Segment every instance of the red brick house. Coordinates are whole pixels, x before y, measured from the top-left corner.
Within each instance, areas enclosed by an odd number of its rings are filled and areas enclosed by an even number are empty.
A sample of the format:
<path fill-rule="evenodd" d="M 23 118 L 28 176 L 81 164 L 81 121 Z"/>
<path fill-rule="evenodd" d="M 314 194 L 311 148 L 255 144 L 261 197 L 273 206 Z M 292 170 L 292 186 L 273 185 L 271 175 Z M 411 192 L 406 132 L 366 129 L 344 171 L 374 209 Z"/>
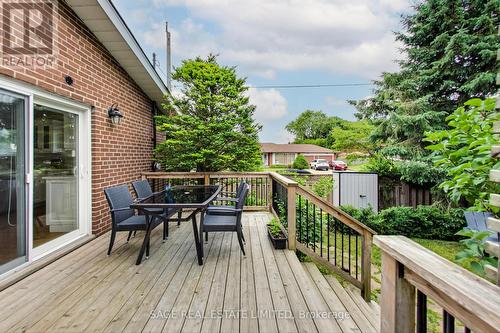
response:
<path fill-rule="evenodd" d="M 332 150 L 312 144 L 286 144 L 264 143 L 260 143 L 262 155 L 262 159 L 265 166 L 278 165 L 288 165 L 293 163 L 298 154 L 302 154 L 306 159 L 309 162 L 315 159 L 325 159 L 329 161 L 335 160 L 336 154 Z"/>
<path fill-rule="evenodd" d="M 51 253 L 82 241 L 92 235 L 100 235 L 110 228 L 109 210 L 103 192 L 104 187 L 130 182 L 139 178 L 142 172 L 151 170 L 153 148 L 156 138 L 153 117 L 168 89 L 152 65 L 110 0 L 56 0 L 41 5 L 36 0 L 26 6 L 26 1 L 2 1 L 0 18 L 4 28 L 1 35 L 0 92 L 0 257 L 0 275 L 28 266 Z M 109 109 L 123 114 L 120 124 L 113 124 Z"/>

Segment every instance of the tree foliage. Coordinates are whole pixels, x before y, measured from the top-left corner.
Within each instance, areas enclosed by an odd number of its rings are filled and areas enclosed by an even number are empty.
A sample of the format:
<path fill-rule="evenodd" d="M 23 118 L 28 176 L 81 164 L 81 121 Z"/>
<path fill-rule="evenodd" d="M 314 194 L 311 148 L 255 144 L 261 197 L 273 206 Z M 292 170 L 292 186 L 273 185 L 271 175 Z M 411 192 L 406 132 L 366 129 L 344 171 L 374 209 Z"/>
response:
<path fill-rule="evenodd" d="M 370 135 L 374 127 L 367 121 L 361 121 L 351 122 L 345 121 L 342 126 L 334 127 L 329 134 L 329 141 L 333 143 L 331 147 L 334 151 L 347 152 L 352 152 L 371 153 L 375 148 L 375 144 L 370 139 Z"/>
<path fill-rule="evenodd" d="M 496 92 L 495 77 L 499 68 L 495 58 L 500 45 L 498 31 L 500 7 L 498 0 L 428 0 L 415 4 L 413 14 L 403 16 L 402 20 L 404 31 L 396 34 L 396 39 L 403 43 L 405 59 L 399 62 L 401 71 L 397 73 L 384 73 L 382 79 L 375 82 L 374 96 L 364 100 L 351 102 L 357 109 L 357 117 L 372 119 L 377 126 L 372 135 L 373 140 L 382 140 L 389 143 L 399 143 L 422 146 L 423 132 L 440 130 L 446 128 L 445 118 L 459 106 L 472 97 L 484 98 Z"/>
<path fill-rule="evenodd" d="M 367 121 L 357 121 L 353 122 L 345 120 L 336 116 L 329 116 L 321 111 L 306 110 L 300 114 L 297 118 L 288 124 L 286 128 L 289 132 L 295 135 L 294 143 L 302 143 L 313 144 L 338 151 L 345 152 L 354 152 L 369 153 L 375 148 L 375 144 L 370 141 L 370 134 L 374 127 Z"/>
<path fill-rule="evenodd" d="M 156 156 L 166 171 L 209 171 L 230 170 L 239 171 L 254 170 L 261 165 L 260 150 L 258 143 L 258 133 L 261 127 L 253 121 L 255 106 L 249 104 L 249 100 L 245 93 L 247 89 L 244 78 L 238 78 L 234 68 L 219 65 L 215 56 L 211 55 L 206 59 L 197 58 L 183 61 L 181 66 L 174 70 L 172 78 L 182 84 L 182 94 L 178 96 L 167 96 L 164 108 L 169 112 L 169 116 L 157 116 L 157 129 L 165 135 L 165 140 L 156 148 Z"/>
<path fill-rule="evenodd" d="M 306 110 L 300 114 L 297 118 L 288 124 L 287 123 L 286 129 L 291 133 L 295 135 L 295 142 L 298 143 L 313 143 L 306 140 L 326 139 L 332 129 L 336 126 L 339 126 L 346 121 L 336 116 L 327 116 L 324 112 L 320 111 Z"/>
<path fill-rule="evenodd" d="M 439 185 L 448 194 L 452 201 L 459 202 L 464 199 L 470 204 L 481 210 L 488 209 L 497 210 L 488 204 L 489 193 L 496 192 L 500 189 L 498 185 L 489 181 L 489 173 L 492 168 L 498 169 L 500 165 L 491 155 L 492 145 L 498 142 L 498 136 L 492 133 L 493 122 L 500 120 L 500 115 L 495 109 L 495 101 L 492 97 L 486 100 L 476 99 L 468 100 L 464 106 L 458 108 L 454 113 L 447 117 L 448 124 L 451 129 L 427 133 L 425 140 L 431 144 L 426 148 L 433 151 L 435 165 L 445 170 L 447 174 L 447 179 Z"/>

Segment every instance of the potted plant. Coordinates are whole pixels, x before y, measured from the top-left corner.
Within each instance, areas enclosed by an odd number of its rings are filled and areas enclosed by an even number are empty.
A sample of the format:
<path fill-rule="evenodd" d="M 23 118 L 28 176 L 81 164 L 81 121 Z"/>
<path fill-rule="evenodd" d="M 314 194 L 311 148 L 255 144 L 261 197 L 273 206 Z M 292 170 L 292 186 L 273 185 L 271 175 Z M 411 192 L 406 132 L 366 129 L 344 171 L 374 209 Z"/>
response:
<path fill-rule="evenodd" d="M 267 224 L 269 238 L 270 238 L 273 245 L 275 249 L 285 249 L 286 247 L 287 236 L 285 234 L 282 230 L 281 225 L 278 219 L 274 218 Z"/>

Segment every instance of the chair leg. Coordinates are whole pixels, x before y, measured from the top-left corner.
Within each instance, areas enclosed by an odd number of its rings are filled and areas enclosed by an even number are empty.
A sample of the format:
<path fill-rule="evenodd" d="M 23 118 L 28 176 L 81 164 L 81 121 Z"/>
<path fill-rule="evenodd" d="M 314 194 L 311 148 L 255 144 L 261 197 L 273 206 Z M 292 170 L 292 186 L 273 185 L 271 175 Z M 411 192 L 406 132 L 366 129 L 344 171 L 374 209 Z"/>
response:
<path fill-rule="evenodd" d="M 178 214 L 177 226 L 179 227 L 181 223 L 182 213 L 182 211 L 179 211 Z"/>
<path fill-rule="evenodd" d="M 127 242 L 129 242 L 132 235 L 132 231 L 129 231 L 128 237 L 127 238 Z"/>
<path fill-rule="evenodd" d="M 133 237 L 137 236 L 136 235 L 136 232 L 138 231 L 134 231 L 133 233 Z"/>
<path fill-rule="evenodd" d="M 205 232 L 205 241 L 208 242 L 208 232 Z"/>
<path fill-rule="evenodd" d="M 168 240 L 169 233 L 169 229 L 168 231 L 169 226 L 168 224 L 168 220 L 164 220 L 163 227 L 163 240 L 164 242 L 167 238 Z"/>
<path fill-rule="evenodd" d="M 238 240 L 241 250 L 242 251 L 244 256 L 246 255 L 245 253 L 243 241 L 242 236 L 243 238 L 243 234 L 241 230 L 238 230 L 237 233 Z"/>
<path fill-rule="evenodd" d="M 110 242 L 107 254 L 109 256 L 111 253 L 113 245 L 115 240 L 116 232 L 115 230 L 112 230 L 111 235 Z"/>
<path fill-rule="evenodd" d="M 246 245 L 246 241 L 244 237 L 243 231 L 241 229 L 241 236 L 242 240 Z"/>

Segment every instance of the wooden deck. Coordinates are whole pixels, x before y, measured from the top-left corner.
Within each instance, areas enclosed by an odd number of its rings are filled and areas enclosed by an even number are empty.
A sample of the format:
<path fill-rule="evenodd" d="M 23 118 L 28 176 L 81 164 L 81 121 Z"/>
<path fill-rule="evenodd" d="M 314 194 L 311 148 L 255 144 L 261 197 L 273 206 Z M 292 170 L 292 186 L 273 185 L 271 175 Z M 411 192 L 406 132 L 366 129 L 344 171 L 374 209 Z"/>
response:
<path fill-rule="evenodd" d="M 102 332 L 161 332 L 377 332 L 379 325 L 379 315 L 375 305 L 364 302 L 355 288 L 343 288 L 333 276 L 323 276 L 313 263 L 300 263 L 294 252 L 287 250 L 274 250 L 266 235 L 265 223 L 272 215 L 264 213 L 244 213 L 244 228 L 247 256 L 242 256 L 234 233 L 213 233 L 205 247 L 206 258 L 203 266 L 197 265 L 191 223 L 183 223 L 178 229 L 173 222 L 170 227 L 170 237 L 164 244 L 161 240 L 161 227 L 154 232 L 151 243 L 151 257 L 139 266 L 134 265 L 143 234 L 139 234 L 129 243 L 125 242 L 126 233 L 119 233 L 111 257 L 105 254 L 109 239 L 107 235 L 92 241 L 0 293 L 0 331 L 63 332 L 97 331 Z"/>

